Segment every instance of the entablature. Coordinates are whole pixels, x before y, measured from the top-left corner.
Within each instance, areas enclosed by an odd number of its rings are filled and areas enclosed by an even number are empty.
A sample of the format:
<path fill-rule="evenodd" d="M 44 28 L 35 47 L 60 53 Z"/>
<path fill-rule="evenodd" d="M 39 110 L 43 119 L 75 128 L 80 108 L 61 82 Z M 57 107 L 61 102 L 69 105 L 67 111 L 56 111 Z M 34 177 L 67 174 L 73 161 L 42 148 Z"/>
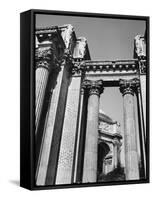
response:
<path fill-rule="evenodd" d="M 106 61 L 96 61 L 86 60 L 78 62 L 74 62 L 73 60 L 73 69 L 72 69 L 74 74 L 82 74 L 84 77 L 84 79 L 97 80 L 101 78 L 102 79 L 109 84 L 108 85 L 112 86 L 112 81 L 114 86 L 119 86 L 118 81 L 123 78 L 124 79 L 128 80 L 129 79 L 135 78 L 139 78 L 140 70 L 140 61 L 137 59 L 133 59 L 131 60 L 126 60 Z M 116 81 L 116 83 L 113 82 Z"/>
<path fill-rule="evenodd" d="M 138 59 L 134 59 L 132 60 L 125 60 L 107 61 L 90 61 L 92 60 L 87 61 L 87 60 L 80 62 L 74 62 L 74 69 L 79 70 L 81 70 L 85 72 L 86 73 L 107 72 L 123 72 L 134 71 L 138 70 L 139 66 L 138 63 Z"/>

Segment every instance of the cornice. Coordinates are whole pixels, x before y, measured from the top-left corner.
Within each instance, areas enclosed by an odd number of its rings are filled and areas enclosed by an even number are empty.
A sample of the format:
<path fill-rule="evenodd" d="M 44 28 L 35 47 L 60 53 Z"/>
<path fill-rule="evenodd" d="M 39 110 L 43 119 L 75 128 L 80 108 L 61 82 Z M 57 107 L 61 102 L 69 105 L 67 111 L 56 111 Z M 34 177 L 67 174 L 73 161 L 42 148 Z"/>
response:
<path fill-rule="evenodd" d="M 61 33 L 60 29 L 56 26 L 55 27 L 51 27 L 41 28 L 36 29 L 35 36 L 36 36 L 39 43 L 41 43 L 45 41 L 51 42 L 50 41 L 54 40 L 54 38 L 58 38 L 56 39 L 58 40 L 61 47 L 62 48 L 64 49 L 65 48 L 65 44 L 61 35 Z"/>
<path fill-rule="evenodd" d="M 80 71 L 80 70 L 86 73 L 93 72 L 120 72 L 137 71 L 139 68 L 139 63 L 138 59 L 135 59 L 131 60 L 125 60 L 107 61 L 81 61 L 81 63 L 76 61 L 73 62 L 73 69 L 76 71 Z"/>

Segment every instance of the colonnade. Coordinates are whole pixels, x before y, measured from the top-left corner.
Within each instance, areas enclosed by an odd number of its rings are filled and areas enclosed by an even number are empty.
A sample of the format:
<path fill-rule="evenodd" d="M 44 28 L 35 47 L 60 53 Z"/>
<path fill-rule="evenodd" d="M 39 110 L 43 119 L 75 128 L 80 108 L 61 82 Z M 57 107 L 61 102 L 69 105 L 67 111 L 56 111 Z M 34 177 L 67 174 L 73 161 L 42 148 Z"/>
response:
<path fill-rule="evenodd" d="M 137 180 L 140 178 L 139 159 L 138 154 L 137 137 L 136 126 L 135 111 L 134 96 L 136 93 L 138 107 L 141 107 L 140 104 L 141 99 L 139 97 L 140 86 L 139 79 L 134 79 L 128 80 L 119 80 L 119 85 L 123 98 L 123 106 L 124 128 L 124 133 L 125 155 L 125 174 L 126 180 Z M 104 85 L 102 80 L 94 81 L 89 80 L 85 80 L 83 83 L 84 90 L 88 90 L 89 98 L 88 97 L 87 116 L 87 125 L 86 130 L 85 149 L 84 157 L 83 174 L 83 178 L 82 182 L 86 183 L 91 182 L 97 182 L 97 160 L 98 138 L 98 125 L 99 103 L 99 98 L 104 89 Z M 145 166 L 145 152 L 143 131 L 141 112 L 138 108 L 139 114 L 141 121 L 139 119 L 139 126 L 142 130 L 139 134 L 140 140 L 143 144 L 141 148 L 142 148 L 141 155 L 141 161 Z M 144 170 L 145 172 L 145 167 Z"/>
<path fill-rule="evenodd" d="M 139 130 L 141 161 L 143 169 L 143 174 L 145 175 L 146 162 L 145 157 L 144 124 L 143 120 L 141 104 L 140 87 L 140 82 L 137 78 L 129 80 L 119 80 L 119 85 L 123 98 L 123 107 L 124 129 L 125 158 L 125 172 L 126 180 L 136 180 L 140 178 L 140 171 L 139 167 L 140 165 L 140 161 L 138 155 L 137 139 L 136 124 L 135 113 L 134 94 L 137 98 Z M 94 80 L 84 80 L 82 84 L 81 92 L 80 113 L 82 115 L 83 105 L 84 93 L 88 93 L 87 110 L 86 131 L 85 142 L 84 157 L 83 166 L 82 183 L 97 182 L 97 168 L 98 146 L 98 129 L 99 109 L 99 105 L 100 95 L 104 90 L 104 82 L 101 80 L 92 81 Z M 45 62 L 40 62 L 36 69 L 36 130 L 39 123 L 42 107 L 49 75 L 51 70 L 51 64 L 44 61 Z M 76 153 L 75 161 L 74 174 L 74 181 L 77 180 L 77 169 L 76 167 L 78 159 Z M 81 134 L 81 117 L 79 117 L 78 128 L 78 135 Z M 48 166 L 47 161 L 45 172 L 44 160 L 42 169 L 46 174 Z M 46 145 L 52 139 L 46 138 Z M 48 47 L 46 53 L 50 53 L 50 49 Z M 42 159 L 45 159 L 47 154 L 45 153 Z M 43 172 L 39 173 L 41 166 L 38 172 L 38 177 Z M 76 151 L 78 151 L 79 145 L 76 146 Z M 45 185 L 45 179 L 42 181 Z M 49 135 L 52 135 L 51 132 L 49 131 Z M 116 159 L 115 165 L 117 165 L 117 161 Z M 62 78 L 59 79 L 62 80 Z M 42 178 L 39 179 L 42 180 Z"/>
<path fill-rule="evenodd" d="M 126 180 L 135 180 L 140 178 L 140 162 L 143 169 L 143 175 L 145 175 L 146 163 L 145 156 L 145 136 L 144 132 L 145 130 L 141 106 L 142 102 L 140 92 L 140 80 L 135 78 L 136 79 L 124 80 L 119 79 L 119 85 L 123 98 L 123 106 L 124 128 L 125 159 L 125 172 Z M 101 80 L 92 81 L 94 80 L 84 80 L 82 84 L 81 92 L 80 105 L 80 116 L 82 115 L 83 105 L 84 93 L 88 93 L 87 110 L 86 130 L 85 143 L 84 156 L 83 167 L 82 182 L 84 183 L 97 181 L 97 167 L 98 145 L 98 130 L 99 108 L 99 104 L 100 94 L 103 93 L 104 87 L 104 82 Z M 50 73 L 53 68 L 52 51 L 51 46 L 39 48 L 37 57 L 38 59 L 36 70 L 36 94 L 35 92 L 36 100 L 36 109 L 35 113 L 36 117 L 36 135 L 41 114 L 47 85 Z M 43 173 L 45 173 L 39 184 L 45 184 L 45 179 L 49 163 L 48 159 L 45 158 L 47 154 L 49 158 L 49 155 L 50 147 L 48 149 L 48 154 L 44 153 L 42 159 L 46 159 L 46 163 L 40 160 L 40 167 L 38 173 L 38 178 L 40 173 L 41 177 Z M 137 139 L 136 124 L 135 113 L 134 94 L 137 98 L 139 130 L 141 162 L 139 159 L 138 154 Z M 60 91 L 59 93 L 61 87 L 61 91 L 67 91 L 68 83 L 66 83 L 67 75 L 63 75 L 63 70 L 61 70 L 59 77 L 60 81 L 57 82 L 63 81 L 65 90 L 60 84 L 56 84 L 59 86 L 58 95 L 52 95 L 52 107 L 53 105 L 54 96 L 57 96 L 56 101 L 56 104 L 59 97 Z M 53 130 L 50 130 L 48 126 L 45 136 L 44 141 L 47 145 L 52 140 L 48 138 L 53 136 Z M 77 179 L 77 167 L 76 167 L 78 159 L 76 154 L 75 160 L 74 173 L 74 183 Z M 81 117 L 79 116 L 78 129 L 78 135 L 82 134 L 81 133 Z M 56 105 L 51 111 L 51 115 L 56 113 L 56 109 L 53 113 L 53 109 L 58 107 Z M 76 87 L 74 91 L 78 91 L 77 93 L 79 96 L 79 87 L 77 90 Z M 76 151 L 79 151 L 79 145 L 76 146 Z M 41 164 L 42 166 L 42 172 L 39 173 L 41 170 Z M 57 87 L 54 93 L 57 92 Z M 117 160 L 114 164 L 117 165 Z M 54 120 L 55 117 L 51 116 Z M 66 173 L 69 173 L 68 169 Z M 51 122 L 49 120 L 49 125 Z M 42 149 L 43 154 L 44 149 Z M 69 184 L 70 177 L 68 181 Z M 49 180 L 48 184 L 51 182 Z M 48 132 L 48 136 L 46 136 Z M 46 144 L 45 150 L 47 146 Z"/>

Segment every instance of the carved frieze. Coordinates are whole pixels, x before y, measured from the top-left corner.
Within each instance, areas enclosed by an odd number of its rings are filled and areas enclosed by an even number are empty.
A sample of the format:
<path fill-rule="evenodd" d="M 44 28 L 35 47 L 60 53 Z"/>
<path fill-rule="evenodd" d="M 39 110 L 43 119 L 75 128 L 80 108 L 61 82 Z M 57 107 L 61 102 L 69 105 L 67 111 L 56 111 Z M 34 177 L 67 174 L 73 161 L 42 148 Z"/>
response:
<path fill-rule="evenodd" d="M 102 132 L 110 133 L 111 135 L 119 133 L 118 134 L 120 133 L 120 127 L 119 129 L 120 126 L 117 122 L 112 124 L 106 122 L 100 121 L 99 126 L 99 130 Z"/>
<path fill-rule="evenodd" d="M 74 70 L 80 70 L 85 73 L 88 73 L 93 72 L 93 73 L 97 72 L 102 73 L 100 72 L 109 73 L 115 73 L 113 72 L 119 73 L 124 72 L 122 73 L 129 72 L 137 72 L 139 68 L 139 64 L 137 59 L 132 59 L 134 60 L 114 61 L 86 61 L 81 60 L 80 62 L 74 61 L 73 64 L 73 68 L 77 68 Z"/>

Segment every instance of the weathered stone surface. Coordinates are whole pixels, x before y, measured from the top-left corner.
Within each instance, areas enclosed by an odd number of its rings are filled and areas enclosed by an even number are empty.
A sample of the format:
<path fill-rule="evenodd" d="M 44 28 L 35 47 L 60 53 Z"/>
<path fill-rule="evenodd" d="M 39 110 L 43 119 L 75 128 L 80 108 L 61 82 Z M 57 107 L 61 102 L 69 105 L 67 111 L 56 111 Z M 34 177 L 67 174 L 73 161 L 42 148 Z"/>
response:
<path fill-rule="evenodd" d="M 60 150 L 59 156 L 57 173 L 56 180 L 56 184 L 69 184 L 71 183 L 72 175 L 72 171 L 74 156 L 74 148 L 76 136 L 77 122 L 78 113 L 79 105 L 80 84 L 80 77 L 73 77 L 71 83 L 69 87 L 67 98 L 66 109 L 64 119 L 63 129 L 62 134 Z"/>
<path fill-rule="evenodd" d="M 41 112 L 44 99 L 45 91 L 47 84 L 49 73 L 48 69 L 41 67 L 40 67 L 36 69 L 36 95 L 35 93 L 36 97 L 36 99 L 35 106 L 36 104 L 35 111 L 36 118 L 35 123 L 36 129 L 35 133 L 37 133 L 37 129 L 39 122 Z"/>
<path fill-rule="evenodd" d="M 52 140 L 54 125 L 56 116 L 56 112 L 58 104 L 58 101 L 60 93 L 60 89 L 62 80 L 63 72 L 63 67 L 61 71 L 60 71 L 58 76 L 56 88 L 53 90 L 50 107 L 49 110 L 48 116 L 45 129 L 44 130 L 44 135 L 42 144 L 42 148 L 40 158 L 38 169 L 37 168 L 38 173 L 36 179 L 36 184 L 39 185 L 45 185 L 46 176 L 48 165 L 50 150 L 52 142 Z"/>
<path fill-rule="evenodd" d="M 124 106 L 124 131 L 125 137 L 124 135 L 125 141 L 125 168 L 126 180 L 134 180 L 139 179 L 139 165 L 138 158 L 137 143 L 136 130 L 134 112 L 134 98 L 132 94 L 128 93 L 123 96 Z"/>
<path fill-rule="evenodd" d="M 81 142 L 84 143 L 82 142 L 84 141 L 80 141 L 84 134 L 83 135 L 82 127 L 86 124 L 82 123 L 84 122 L 83 119 L 83 114 L 84 114 L 86 113 L 83 113 L 84 105 L 83 106 L 84 102 L 84 90 L 85 89 L 81 88 L 80 93 L 80 103 L 78 115 L 78 125 L 76 141 L 76 147 L 75 156 L 74 171 L 74 175 L 73 182 L 77 182 L 78 180 L 78 176 L 77 174 L 80 169 L 82 167 L 78 167 L 79 165 L 80 162 L 81 164 L 81 156 L 83 155 L 79 156 L 79 154 L 81 150 Z M 77 169 L 79 168 L 79 170 Z"/>
<path fill-rule="evenodd" d="M 140 85 L 141 89 L 140 92 L 142 101 L 140 102 L 142 102 L 143 112 L 143 117 L 145 129 L 145 138 L 146 136 L 146 75 L 140 75 Z"/>
<path fill-rule="evenodd" d="M 87 40 L 83 37 L 79 37 L 81 38 L 77 38 L 76 45 L 74 49 L 73 56 L 75 58 L 84 58 L 86 51 Z"/>
<path fill-rule="evenodd" d="M 97 157 L 98 133 L 98 123 L 99 105 L 99 99 L 98 95 L 91 95 L 89 98 L 88 103 L 88 107 L 87 126 L 86 134 L 85 149 L 84 163 L 83 174 L 83 183 L 92 182 L 96 182 L 97 178 Z"/>
<path fill-rule="evenodd" d="M 135 52 L 134 52 L 138 58 L 139 57 L 146 56 L 146 42 L 144 36 L 140 35 L 137 35 L 134 40 L 134 48 Z"/>
<path fill-rule="evenodd" d="M 73 26 L 70 24 L 66 24 L 68 25 L 64 25 L 64 28 L 61 33 L 63 40 L 65 44 L 66 48 L 69 48 L 70 42 L 71 42 L 72 34 L 74 30 Z"/>
<path fill-rule="evenodd" d="M 64 65 L 64 69 L 63 73 L 61 86 L 60 90 L 60 94 L 58 100 L 58 105 L 56 111 L 56 118 L 55 120 L 53 133 L 52 142 L 49 158 L 47 173 L 46 180 L 46 185 L 51 185 L 55 184 L 56 172 L 57 172 L 58 160 L 59 153 L 61 140 L 62 135 L 62 131 L 64 118 L 65 108 L 67 96 L 68 87 L 69 83 L 69 67 L 68 63 L 65 63 Z M 62 67 L 63 69 L 63 66 Z"/>

